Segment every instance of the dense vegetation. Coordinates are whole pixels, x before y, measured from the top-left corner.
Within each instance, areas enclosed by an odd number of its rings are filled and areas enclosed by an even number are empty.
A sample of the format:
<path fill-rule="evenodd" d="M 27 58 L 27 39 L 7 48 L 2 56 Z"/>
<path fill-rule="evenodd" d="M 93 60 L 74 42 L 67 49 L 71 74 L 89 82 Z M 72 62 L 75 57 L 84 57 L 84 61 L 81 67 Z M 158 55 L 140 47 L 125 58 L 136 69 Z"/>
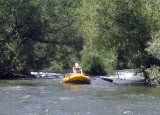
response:
<path fill-rule="evenodd" d="M 0 54 L 0 77 L 5 78 L 10 77 L 16 74 L 28 75 L 30 70 L 40 70 L 45 69 L 55 71 L 60 71 L 70 69 L 75 62 L 79 62 L 82 66 L 85 72 L 95 74 L 108 74 L 112 73 L 117 69 L 129 68 L 140 69 L 144 68 L 145 69 L 156 67 L 160 65 L 160 14 L 159 16 L 160 8 L 160 0 L 103 0 L 99 1 L 95 0 L 44 0 L 19 0 L 0 0 Z M 151 79 L 147 77 L 145 79 Z"/>

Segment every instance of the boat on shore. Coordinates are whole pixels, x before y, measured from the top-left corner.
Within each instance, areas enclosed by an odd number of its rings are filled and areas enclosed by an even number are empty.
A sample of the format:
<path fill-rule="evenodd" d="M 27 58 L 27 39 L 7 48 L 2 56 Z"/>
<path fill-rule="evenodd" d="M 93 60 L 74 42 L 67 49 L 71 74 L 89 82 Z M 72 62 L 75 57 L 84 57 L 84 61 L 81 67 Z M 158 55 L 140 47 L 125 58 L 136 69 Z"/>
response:
<path fill-rule="evenodd" d="M 70 83 L 83 84 L 90 84 L 91 83 L 91 79 L 90 76 L 87 76 L 83 74 L 72 74 L 70 75 L 66 75 L 63 79 L 63 83 Z"/>

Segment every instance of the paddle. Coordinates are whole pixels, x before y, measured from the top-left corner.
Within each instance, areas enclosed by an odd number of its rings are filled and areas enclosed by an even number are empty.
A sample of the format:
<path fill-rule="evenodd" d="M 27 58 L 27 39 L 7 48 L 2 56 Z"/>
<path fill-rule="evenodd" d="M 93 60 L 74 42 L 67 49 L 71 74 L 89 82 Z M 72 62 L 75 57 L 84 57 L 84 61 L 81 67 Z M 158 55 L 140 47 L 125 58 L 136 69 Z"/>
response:
<path fill-rule="evenodd" d="M 106 78 L 102 77 L 101 79 L 102 79 L 109 82 L 113 82 L 113 79 Z"/>

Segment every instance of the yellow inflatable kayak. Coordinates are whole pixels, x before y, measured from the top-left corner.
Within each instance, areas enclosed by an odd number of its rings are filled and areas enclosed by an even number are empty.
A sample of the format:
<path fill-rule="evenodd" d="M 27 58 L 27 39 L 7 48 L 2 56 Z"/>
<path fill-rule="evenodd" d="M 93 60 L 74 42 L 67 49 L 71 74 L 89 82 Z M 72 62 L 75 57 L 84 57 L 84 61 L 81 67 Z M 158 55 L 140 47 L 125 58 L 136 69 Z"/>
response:
<path fill-rule="evenodd" d="M 86 76 L 83 74 L 73 74 L 71 75 L 67 75 L 67 76 L 63 78 L 63 83 L 72 83 L 85 84 L 90 84 L 91 83 L 91 79 L 90 76 Z"/>

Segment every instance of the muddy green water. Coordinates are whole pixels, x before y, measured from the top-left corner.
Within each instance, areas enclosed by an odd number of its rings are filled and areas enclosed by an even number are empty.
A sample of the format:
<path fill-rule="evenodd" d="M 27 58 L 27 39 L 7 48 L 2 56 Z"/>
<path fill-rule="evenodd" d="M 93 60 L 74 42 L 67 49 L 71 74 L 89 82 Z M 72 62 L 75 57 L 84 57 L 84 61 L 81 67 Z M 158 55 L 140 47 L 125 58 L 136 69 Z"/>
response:
<path fill-rule="evenodd" d="M 97 78 L 92 79 L 92 84 L 88 85 L 63 84 L 60 79 L 45 79 L 23 80 L 14 80 L 0 81 L 0 115 L 125 115 L 155 115 L 160 113 L 160 88 L 149 88 L 144 86 L 137 83 L 131 84 L 133 83 L 110 83 L 101 79 Z"/>

